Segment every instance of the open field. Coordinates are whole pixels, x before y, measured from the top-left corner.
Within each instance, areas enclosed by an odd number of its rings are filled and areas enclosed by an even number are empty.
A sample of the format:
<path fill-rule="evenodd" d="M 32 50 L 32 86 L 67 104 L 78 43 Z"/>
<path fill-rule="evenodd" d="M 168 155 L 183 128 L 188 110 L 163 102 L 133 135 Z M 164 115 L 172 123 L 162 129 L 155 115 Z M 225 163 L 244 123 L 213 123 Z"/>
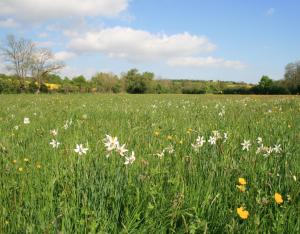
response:
<path fill-rule="evenodd" d="M 300 233 L 300 96 L 239 96 L 191 95 L 74 95 L 0 95 L 0 161 L 1 169 L 0 212 L 0 233 L 222 233 Z M 114 139 L 105 135 L 119 138 Z"/>

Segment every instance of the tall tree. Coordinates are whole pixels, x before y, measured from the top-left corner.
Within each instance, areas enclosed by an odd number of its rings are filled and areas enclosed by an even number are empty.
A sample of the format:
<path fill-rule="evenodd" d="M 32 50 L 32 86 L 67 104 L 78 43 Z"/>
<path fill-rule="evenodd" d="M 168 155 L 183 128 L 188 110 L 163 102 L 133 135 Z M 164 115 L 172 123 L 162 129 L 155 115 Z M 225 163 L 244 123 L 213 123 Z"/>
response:
<path fill-rule="evenodd" d="M 41 86 L 43 82 L 43 78 L 44 78 L 50 73 L 54 73 L 58 71 L 64 67 L 64 63 L 60 61 L 56 61 L 53 54 L 49 49 L 45 48 L 37 48 L 32 55 L 32 58 L 30 62 L 31 73 L 32 77 L 35 81 L 37 84 L 38 90 L 37 88 L 37 93 L 41 92 L 40 91 Z"/>
<path fill-rule="evenodd" d="M 1 47 L 2 54 L 8 64 L 8 69 L 13 71 L 17 77 L 20 81 L 21 90 L 25 90 L 25 80 L 30 70 L 31 64 L 32 55 L 35 47 L 34 43 L 32 41 L 24 39 L 25 38 L 16 39 L 13 35 L 9 35 L 6 39 L 6 43 L 5 43 L 4 47 Z"/>

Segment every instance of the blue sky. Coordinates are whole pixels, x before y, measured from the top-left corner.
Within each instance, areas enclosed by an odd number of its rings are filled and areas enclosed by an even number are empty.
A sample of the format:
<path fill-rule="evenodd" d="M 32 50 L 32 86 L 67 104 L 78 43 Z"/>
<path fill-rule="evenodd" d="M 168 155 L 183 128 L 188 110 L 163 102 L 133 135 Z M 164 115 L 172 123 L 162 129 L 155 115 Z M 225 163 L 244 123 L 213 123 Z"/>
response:
<path fill-rule="evenodd" d="M 39 45 L 51 48 L 57 60 L 64 60 L 67 66 L 60 74 L 64 75 L 73 76 L 82 74 L 89 78 L 96 72 L 113 72 L 118 74 L 134 67 L 142 71 L 152 71 L 159 77 L 181 79 L 230 80 L 256 83 L 262 75 L 268 75 L 274 79 L 282 79 L 284 72 L 284 68 L 286 64 L 300 59 L 300 34 L 298 22 L 300 22 L 300 2 L 295 0 L 263 0 L 212 0 L 208 1 L 196 0 L 162 0 L 158 1 L 140 0 L 12 0 L 9 1 L 0 1 L 0 40 L 4 40 L 7 34 L 13 34 L 33 40 Z M 5 68 L 2 61 L 0 65 L 0 71 L 4 72 Z"/>

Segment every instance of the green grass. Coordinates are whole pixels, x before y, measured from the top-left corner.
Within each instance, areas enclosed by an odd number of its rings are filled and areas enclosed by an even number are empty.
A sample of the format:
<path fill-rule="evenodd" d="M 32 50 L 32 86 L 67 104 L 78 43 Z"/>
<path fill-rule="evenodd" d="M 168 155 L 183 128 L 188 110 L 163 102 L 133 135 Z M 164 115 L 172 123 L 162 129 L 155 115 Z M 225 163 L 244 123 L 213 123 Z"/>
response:
<path fill-rule="evenodd" d="M 289 96 L 242 96 L 184 95 L 97 95 L 0 95 L 0 180 L 1 184 L 0 197 L 0 233 L 216 233 L 300 233 L 300 98 Z M 115 152 L 108 159 L 103 140 L 106 133 L 116 137 L 131 151 L 135 151 L 136 159 L 131 165 L 124 165 L 124 159 Z M 198 135 L 204 136 L 207 141 L 213 130 L 228 134 L 228 140 L 224 144 L 221 138 L 215 146 L 207 143 L 197 152 L 191 147 Z M 267 157 L 255 153 L 258 146 L 256 142 L 257 137 L 263 137 L 263 145 L 270 146 L 281 143 L 282 153 L 273 153 Z M 79 155 L 74 152 L 75 145 L 81 143 L 89 148 L 87 155 Z M 248 219 L 242 220 L 235 210 L 242 205 L 249 213 Z M 246 178 L 246 192 L 240 192 L 236 186 L 240 177 Z M 175 148 L 173 154 L 167 153 L 160 159 L 156 154 L 171 145 Z M 274 197 L 275 191 L 282 195 L 284 203 L 280 205 L 276 204 Z M 241 144 L 244 140 L 251 140 L 250 151 L 243 151 Z M 49 143 L 53 139 L 57 139 L 61 144 L 58 149 L 53 149 Z M 72 119 L 73 123 L 67 130 L 63 128 L 66 121 Z M 58 134 L 55 138 L 49 134 L 51 129 L 58 129 Z M 30 118 L 30 124 L 26 125 L 22 122 L 25 116 Z M 224 105 L 225 116 L 218 116 Z M 13 128 L 19 126 L 18 130 Z"/>

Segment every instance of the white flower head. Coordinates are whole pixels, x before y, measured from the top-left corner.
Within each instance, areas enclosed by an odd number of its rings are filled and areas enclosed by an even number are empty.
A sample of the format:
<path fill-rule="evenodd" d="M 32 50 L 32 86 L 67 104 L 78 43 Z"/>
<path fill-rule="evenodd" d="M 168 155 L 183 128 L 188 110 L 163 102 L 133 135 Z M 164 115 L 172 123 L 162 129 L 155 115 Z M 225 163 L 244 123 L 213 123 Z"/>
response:
<path fill-rule="evenodd" d="M 121 156 L 123 157 L 124 156 L 127 151 L 128 153 L 128 151 L 125 147 L 126 144 L 124 144 L 121 146 L 118 144 L 117 143 L 116 148 L 117 151 L 120 155 Z"/>
<path fill-rule="evenodd" d="M 55 140 L 53 138 L 51 142 L 50 141 L 50 146 L 51 144 L 53 148 L 57 149 L 59 146 L 60 144 L 61 143 Z"/>
<path fill-rule="evenodd" d="M 216 136 L 210 136 L 208 141 L 211 145 L 215 145 L 217 140 Z"/>
<path fill-rule="evenodd" d="M 170 154 L 173 154 L 174 153 L 174 149 L 172 145 L 170 145 L 163 150 L 166 151 Z"/>
<path fill-rule="evenodd" d="M 87 153 L 88 149 L 89 148 L 85 148 L 83 145 L 84 144 L 76 144 L 76 148 L 73 150 L 80 155 L 85 154 Z"/>
<path fill-rule="evenodd" d="M 50 130 L 50 134 L 53 136 L 57 136 L 58 134 L 58 130 L 54 129 L 52 130 Z"/>
<path fill-rule="evenodd" d="M 119 148 L 119 142 L 117 137 L 113 137 L 109 135 L 106 135 L 106 136 L 103 140 L 105 146 L 107 151 L 110 152 Z"/>
<path fill-rule="evenodd" d="M 240 144 L 243 146 L 242 149 L 243 150 L 249 151 L 251 145 L 250 140 L 244 140 L 244 142 Z"/>
<path fill-rule="evenodd" d="M 223 140 L 224 143 L 227 142 L 228 138 L 228 133 L 225 132 L 224 135 L 224 142 Z"/>
<path fill-rule="evenodd" d="M 125 156 L 125 160 L 124 164 L 126 165 L 130 164 L 134 164 L 132 163 L 134 162 L 136 158 L 135 159 L 135 154 L 133 150 L 132 153 L 130 157 Z"/>
<path fill-rule="evenodd" d="M 282 149 L 280 144 L 276 145 L 275 145 L 273 149 L 273 150 L 275 153 L 279 153 L 282 152 Z"/>
<path fill-rule="evenodd" d="M 261 145 L 263 143 L 263 139 L 260 137 L 258 137 L 257 140 L 257 144 Z"/>
<path fill-rule="evenodd" d="M 28 117 L 24 117 L 23 123 L 26 124 L 30 124 L 30 119 Z"/>

